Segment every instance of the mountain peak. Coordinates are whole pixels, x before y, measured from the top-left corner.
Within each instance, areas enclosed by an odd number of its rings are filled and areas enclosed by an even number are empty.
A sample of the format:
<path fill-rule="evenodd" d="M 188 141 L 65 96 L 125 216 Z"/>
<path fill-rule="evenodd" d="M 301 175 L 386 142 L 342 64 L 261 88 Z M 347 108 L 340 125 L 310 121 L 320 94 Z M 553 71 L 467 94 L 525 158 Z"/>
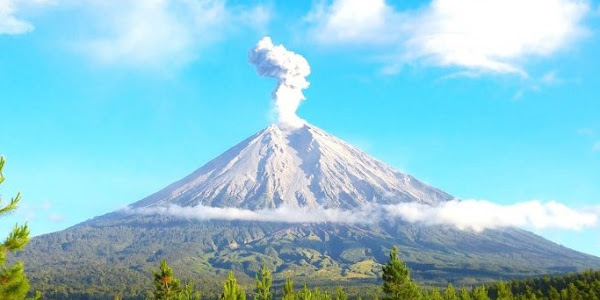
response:
<path fill-rule="evenodd" d="M 173 204 L 184 206 L 204 205 L 222 207 L 235 207 L 251 209 L 276 208 L 281 206 L 302 207 L 354 208 L 369 203 L 389 204 L 403 202 L 415 202 L 431 204 L 452 199 L 453 197 L 381 162 L 345 142 L 310 124 L 297 128 L 289 128 L 273 124 L 256 134 L 248 138 L 181 180 L 152 195 L 133 204 L 133 208 Z"/>

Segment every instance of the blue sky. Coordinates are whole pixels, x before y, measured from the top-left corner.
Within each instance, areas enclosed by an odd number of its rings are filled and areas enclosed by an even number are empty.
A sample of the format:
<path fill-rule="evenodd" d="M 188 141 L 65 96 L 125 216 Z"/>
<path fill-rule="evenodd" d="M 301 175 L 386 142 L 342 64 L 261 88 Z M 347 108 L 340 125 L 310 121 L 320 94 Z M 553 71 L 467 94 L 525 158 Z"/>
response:
<path fill-rule="evenodd" d="M 397 168 L 463 199 L 486 199 L 503 205 L 533 200 L 556 201 L 578 210 L 598 211 L 600 204 L 600 111 L 599 91 L 600 11 L 598 2 L 557 0 L 539 1 L 482 1 L 480 6 L 461 0 L 411 1 L 406 2 L 342 0 L 330 1 L 225 1 L 220 0 L 136 1 L 7 0 L 0 4 L 0 99 L 2 118 L 0 153 L 6 156 L 6 183 L 0 192 L 5 200 L 19 190 L 24 194 L 19 212 L 0 220 L 1 229 L 26 220 L 35 235 L 63 229 L 79 222 L 121 208 L 190 173 L 231 146 L 273 122 L 271 93 L 276 82 L 258 76 L 248 61 L 248 52 L 264 35 L 305 57 L 311 66 L 310 85 L 297 115 Z M 545 237 L 578 250 L 600 255 L 600 232 L 597 225 L 579 230 L 533 229 Z"/>

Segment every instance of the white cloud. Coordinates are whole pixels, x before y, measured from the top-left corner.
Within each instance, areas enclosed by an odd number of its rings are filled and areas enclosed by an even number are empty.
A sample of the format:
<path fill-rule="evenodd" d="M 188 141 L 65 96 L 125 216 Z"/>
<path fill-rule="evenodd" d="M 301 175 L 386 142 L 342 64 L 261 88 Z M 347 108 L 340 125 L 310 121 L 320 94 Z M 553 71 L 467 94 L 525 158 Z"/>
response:
<path fill-rule="evenodd" d="M 384 0 L 374 0 L 370 1 L 358 0 L 337 0 L 328 5 L 324 2 L 319 2 L 306 18 L 307 21 L 316 24 L 311 33 L 318 41 L 325 44 L 345 43 L 364 44 L 362 43 L 379 44 L 387 44 L 391 42 L 395 42 L 399 40 L 398 32 L 401 28 L 402 24 L 402 18 L 394 9 L 386 4 Z"/>
<path fill-rule="evenodd" d="M 593 137 L 595 133 L 593 129 L 588 127 L 584 127 L 586 128 L 580 128 L 576 131 L 578 135 L 586 137 Z"/>
<path fill-rule="evenodd" d="M 252 210 L 229 207 L 223 208 L 206 206 L 184 207 L 173 205 L 163 207 L 157 207 L 134 209 L 124 209 L 126 213 L 142 214 L 149 215 L 157 214 L 201 220 L 234 220 L 253 221 L 272 222 L 295 223 L 325 223 L 329 222 L 340 223 L 369 223 L 373 220 L 369 216 L 372 212 L 372 208 L 365 207 L 361 210 L 349 210 L 345 211 L 336 209 L 316 208 L 318 209 L 286 207 L 280 207 L 276 209 Z"/>
<path fill-rule="evenodd" d="M 600 151 L 600 141 L 596 141 L 593 145 L 592 149 L 595 153 L 596 152 Z"/>
<path fill-rule="evenodd" d="M 557 71 L 550 71 L 546 73 L 540 78 L 540 83 L 544 85 L 555 85 L 561 83 L 562 81 L 558 76 L 556 72 Z"/>
<path fill-rule="evenodd" d="M 539 229 L 553 228 L 558 229 L 577 230 L 598 226 L 600 211 L 580 210 L 573 209 L 556 202 L 529 201 L 510 205 L 500 205 L 488 201 L 476 200 L 466 200 L 464 201 L 451 201 L 435 206 L 413 203 L 404 203 L 393 205 L 366 205 L 353 210 L 347 210 L 320 208 L 298 208 L 284 207 L 254 211 L 245 209 L 233 208 L 222 208 L 205 206 L 183 207 L 172 205 L 165 207 L 157 207 L 134 209 L 129 208 L 125 209 L 126 213 L 150 215 L 158 214 L 192 219 L 207 220 L 234 220 L 297 223 L 375 223 L 384 220 L 400 220 L 411 223 L 417 223 L 427 225 L 444 225 L 453 226 L 461 230 L 470 230 L 478 232 L 488 229 L 507 227 L 517 227 Z"/>
<path fill-rule="evenodd" d="M 414 63 L 446 67 L 458 67 L 470 70 L 501 73 L 512 73 L 526 76 L 523 66 L 525 59 L 531 56 L 547 57 L 569 46 L 587 32 L 582 23 L 583 19 L 591 11 L 588 2 L 579 0 L 483 0 L 479 1 L 459 0 L 434 0 L 420 10 L 398 11 L 382 0 L 367 1 L 353 0 L 335 0 L 328 4 L 321 3 L 314 8 L 307 18 L 313 27 L 311 33 L 319 43 L 332 45 L 339 44 L 358 44 L 382 51 L 395 51 L 387 70 L 395 71 L 404 63 Z"/>
<path fill-rule="evenodd" d="M 52 222 L 58 223 L 62 222 L 66 220 L 64 216 L 60 214 L 55 213 L 48 216 L 48 220 Z"/>
<path fill-rule="evenodd" d="M 500 205 L 488 201 L 476 200 L 468 200 L 464 201 L 450 201 L 438 206 L 432 207 L 411 203 L 412 204 L 390 206 L 386 208 L 389 216 L 398 217 L 406 221 L 423 223 L 431 225 L 452 225 L 462 230 L 469 229 L 476 231 L 481 231 L 488 228 L 517 227 L 541 229 L 553 228 L 560 229 L 578 230 L 596 226 L 598 221 L 598 214 L 575 210 L 556 202 L 543 203 L 539 201 L 530 201 L 509 205 Z"/>
<path fill-rule="evenodd" d="M 245 7 L 228 7 L 225 0 L 132 0 L 108 2 L 90 0 L 83 4 L 87 10 L 93 11 L 95 16 L 91 21 L 100 33 L 77 43 L 75 48 L 102 64 L 127 65 L 148 68 L 176 67 L 194 60 L 203 48 L 221 39 L 227 32 L 238 26 L 261 28 L 270 20 L 270 10 L 265 6 Z"/>
<path fill-rule="evenodd" d="M 15 0 L 0 0 L 0 34 L 7 34 L 11 35 L 22 34 L 32 31 L 34 29 L 33 25 L 28 22 L 24 20 L 19 18 L 15 15 L 17 11 Z"/>

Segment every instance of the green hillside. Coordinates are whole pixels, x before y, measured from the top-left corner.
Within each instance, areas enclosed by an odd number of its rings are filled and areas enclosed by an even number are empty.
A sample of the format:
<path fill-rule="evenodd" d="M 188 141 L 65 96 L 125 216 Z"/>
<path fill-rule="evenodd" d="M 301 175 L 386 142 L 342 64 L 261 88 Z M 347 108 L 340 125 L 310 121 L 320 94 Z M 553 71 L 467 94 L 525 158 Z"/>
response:
<path fill-rule="evenodd" d="M 412 270 L 414 279 L 425 285 L 445 285 L 448 281 L 458 285 L 470 285 L 502 279 L 524 278 L 538 275 L 580 271 L 587 268 L 600 268 L 600 259 L 559 246 L 531 233 L 515 229 L 493 230 L 477 233 L 442 227 L 430 227 L 405 224 L 387 224 L 379 226 L 287 224 L 243 222 L 207 222 L 180 220 L 158 217 L 111 214 L 81 224 L 63 231 L 34 238 L 26 250 L 16 257 L 25 261 L 26 270 L 34 289 L 53 294 L 59 299 L 75 295 L 96 295 L 85 299 L 93 299 L 120 290 L 126 295 L 136 295 L 150 284 L 149 272 L 164 258 L 175 268 L 182 279 L 193 279 L 200 284 L 205 295 L 218 295 L 222 278 L 228 270 L 234 270 L 243 284 L 250 284 L 262 260 L 273 271 L 276 284 L 291 276 L 310 285 L 329 286 L 334 287 L 340 284 L 353 288 L 372 286 L 381 276 L 381 264 L 385 262 L 392 245 L 398 245 L 400 256 Z"/>

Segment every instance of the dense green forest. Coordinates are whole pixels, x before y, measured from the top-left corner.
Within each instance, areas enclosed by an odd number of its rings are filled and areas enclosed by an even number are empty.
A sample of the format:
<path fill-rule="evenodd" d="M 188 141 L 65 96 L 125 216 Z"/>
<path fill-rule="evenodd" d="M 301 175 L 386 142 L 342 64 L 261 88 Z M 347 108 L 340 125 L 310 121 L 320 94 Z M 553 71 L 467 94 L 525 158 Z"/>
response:
<path fill-rule="evenodd" d="M 379 285 L 349 286 L 309 286 L 305 283 L 295 282 L 293 278 L 278 282 L 274 282 L 269 268 L 264 263 L 256 275 L 255 282 L 251 284 L 242 284 L 238 282 L 233 271 L 229 272 L 219 287 L 220 293 L 215 294 L 211 289 L 204 290 L 201 285 L 196 285 L 192 282 L 183 283 L 176 276 L 175 272 L 164 260 L 160 262 L 159 268 L 152 272 L 153 285 L 135 295 L 124 295 L 120 292 L 115 292 L 115 295 L 96 295 L 92 293 L 84 295 L 61 293 L 44 295 L 44 299 L 79 299 L 83 300 L 98 299 L 198 300 L 202 299 L 241 300 L 251 299 L 258 300 L 339 300 L 356 299 L 409 300 L 596 300 L 600 299 L 600 271 L 589 270 L 584 272 L 527 279 L 522 280 L 500 281 L 492 284 L 471 286 L 455 287 L 450 283 L 444 288 L 420 285 L 410 277 L 410 270 L 398 257 L 397 250 L 394 246 L 387 264 L 383 266 L 383 274 Z"/>

